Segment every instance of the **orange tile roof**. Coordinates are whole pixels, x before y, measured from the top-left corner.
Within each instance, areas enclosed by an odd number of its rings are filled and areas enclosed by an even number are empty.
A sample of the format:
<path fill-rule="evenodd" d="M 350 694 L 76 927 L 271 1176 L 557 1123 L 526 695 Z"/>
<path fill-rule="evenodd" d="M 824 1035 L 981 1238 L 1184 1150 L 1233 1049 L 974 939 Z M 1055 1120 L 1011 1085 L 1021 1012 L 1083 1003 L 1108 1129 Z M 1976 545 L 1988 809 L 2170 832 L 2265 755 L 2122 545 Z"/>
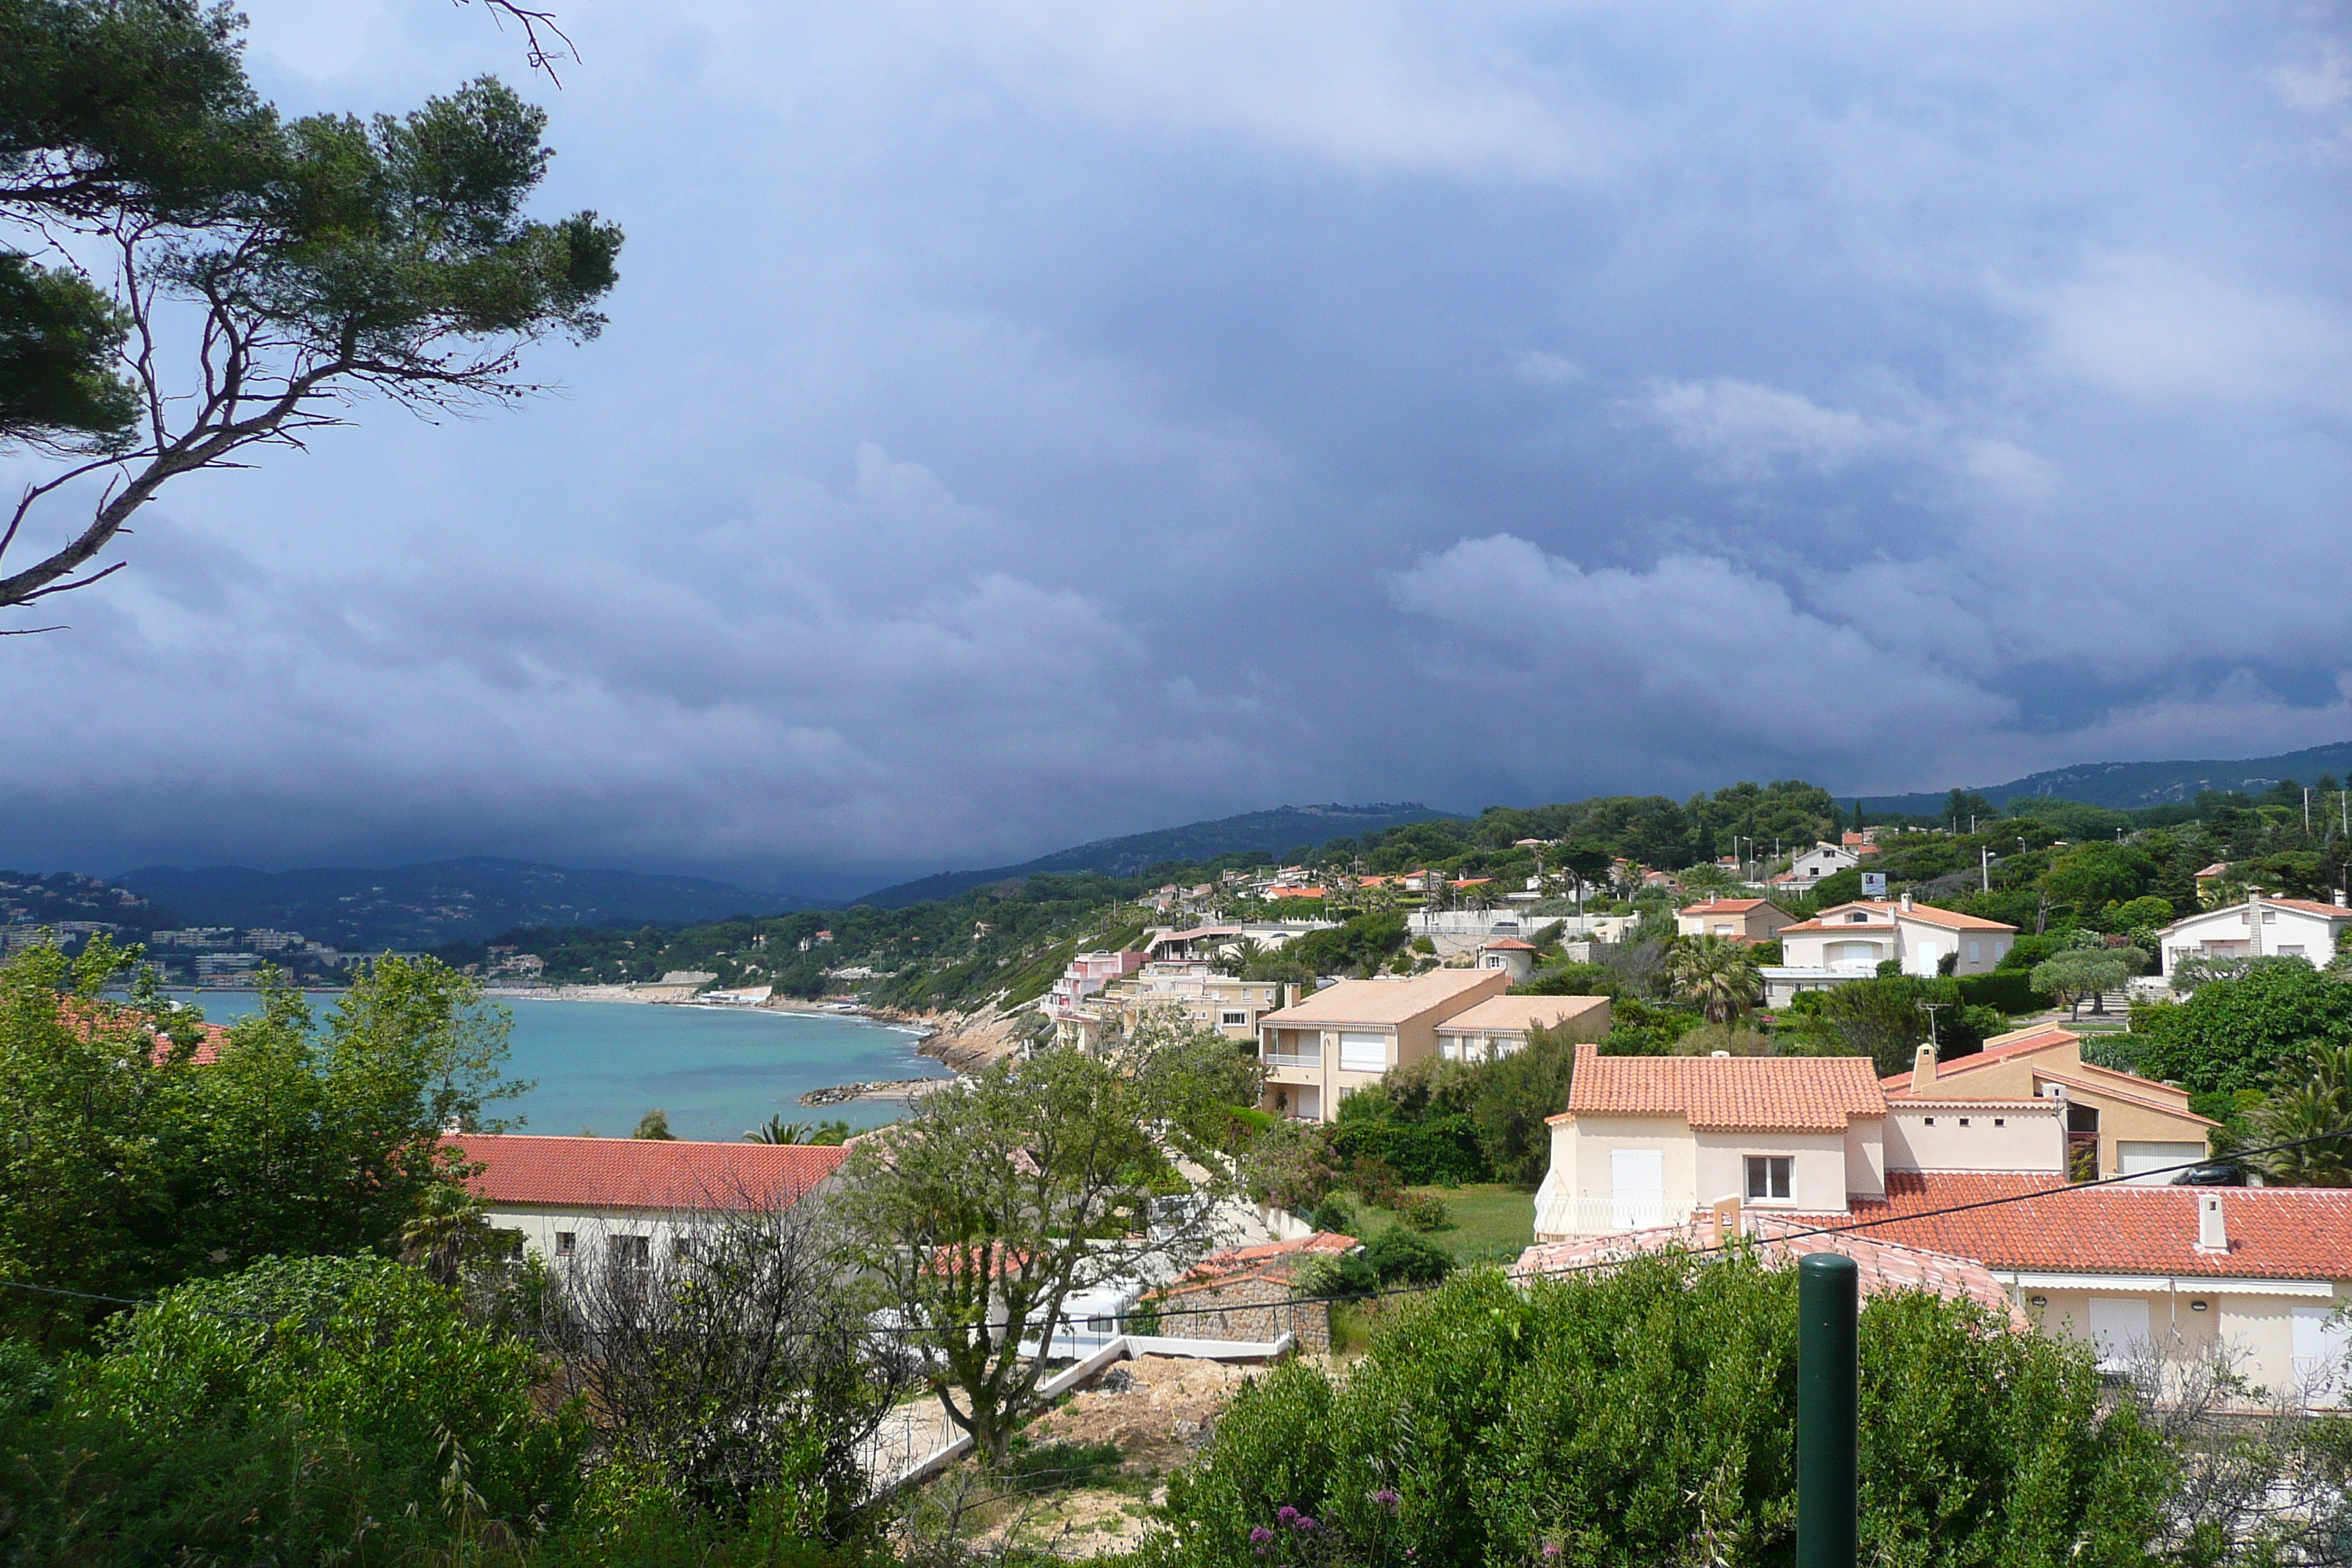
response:
<path fill-rule="evenodd" d="M 2058 1174 L 1888 1173 L 1886 1199 L 1853 1201 L 1850 1220 L 1893 1222 L 1873 1225 L 1869 1234 L 1883 1239 L 1980 1259 L 1995 1269 L 2236 1278 L 2352 1279 L 2352 1189 L 2293 1188 L 2223 1189 L 2159 1186 L 2070 1187 Z M 2219 1191 L 2231 1245 L 2227 1253 L 2197 1251 L 2199 1195 Z M 1931 1216 L 1921 1212 L 2022 1194 L 2021 1201 Z"/>
<path fill-rule="evenodd" d="M 1866 1057 L 1602 1057 L 1594 1045 L 1578 1046 L 1568 1108 L 1555 1121 L 1578 1115 L 1681 1115 L 1695 1131 L 1843 1131 L 1853 1117 L 1884 1117 L 1887 1102 Z"/>
<path fill-rule="evenodd" d="M 1507 973 L 1498 969 L 1441 969 L 1407 979 L 1343 981 L 1303 997 L 1297 1005 L 1261 1016 L 1260 1026 L 1292 1026 L 1321 1025 L 1392 1025 L 1403 1023 L 1438 1007 L 1446 1007 L 1450 1013 L 1471 1005 L 1461 994 L 1481 988 L 1496 989 L 1507 984 Z"/>
<path fill-rule="evenodd" d="M 1895 900 L 1868 900 L 1845 903 L 1820 910 L 1810 921 L 1787 928 L 1783 931 L 1807 932 L 1819 930 L 1870 929 L 1902 919 L 1914 919 L 1951 929 L 2015 932 L 2017 927 L 1927 905 L 1916 903 L 1906 910 Z M 1827 921 L 1826 916 L 1857 910 L 1870 912 L 1874 918 L 1865 922 Z"/>
<path fill-rule="evenodd" d="M 1506 938 L 1488 942 L 1481 945 L 1487 951 L 1516 951 L 1535 952 L 1538 950 L 1533 944 L 1516 939 Z"/>
<path fill-rule="evenodd" d="M 2352 919 L 2352 909 L 2315 900 L 2264 897 L 2263 904 L 2292 909 L 2305 912 L 2334 919 Z"/>
<path fill-rule="evenodd" d="M 69 997 L 59 1001 L 60 1016 L 86 1040 L 97 1028 L 121 1026 L 148 1032 L 151 1042 L 150 1060 L 158 1067 L 165 1064 L 174 1047 L 167 1034 L 149 1029 L 144 1016 L 132 1008 L 105 999 L 95 1002 Z M 217 1061 L 229 1036 L 228 1026 L 207 1023 L 200 1026 L 203 1033 L 188 1060 L 194 1065 L 210 1065 Z"/>
<path fill-rule="evenodd" d="M 1713 913 L 1744 913 L 1770 902 L 1766 899 L 1738 899 L 1718 900 L 1685 906 L 1678 912 L 1685 915 Z"/>
<path fill-rule="evenodd" d="M 1922 1289 L 1948 1300 L 1969 1300 L 1996 1313 L 2021 1332 L 2032 1326 L 1989 1268 L 1977 1259 L 1901 1244 L 1862 1233 L 1788 1237 L 1783 1233 L 1818 1229 L 1816 1219 L 1749 1213 L 1745 1217 L 1759 1255 L 1769 1267 L 1788 1266 L 1808 1254 L 1837 1252 L 1855 1259 L 1861 1290 L 1864 1297 Z M 1508 1270 L 1510 1278 L 1521 1279 L 1587 1270 L 1595 1266 L 1674 1247 L 1693 1250 L 1715 1245 L 1709 1226 L 1690 1224 L 1529 1247 Z"/>
<path fill-rule="evenodd" d="M 443 1140 L 478 1169 L 468 1184 L 489 1203 L 582 1208 L 753 1210 L 791 1205 L 831 1174 L 848 1152 L 842 1147 L 636 1139 L 464 1133 Z"/>
<path fill-rule="evenodd" d="M 2021 1057 L 2034 1055 L 2080 1041 L 2080 1035 L 2059 1026 L 2049 1026 L 1992 1037 L 1979 1052 L 1937 1062 L 1937 1075 L 1939 1079 Z M 1913 1075 L 1908 1072 L 1881 1078 L 1881 1085 L 1891 1094 L 1899 1087 L 1906 1093 Z"/>

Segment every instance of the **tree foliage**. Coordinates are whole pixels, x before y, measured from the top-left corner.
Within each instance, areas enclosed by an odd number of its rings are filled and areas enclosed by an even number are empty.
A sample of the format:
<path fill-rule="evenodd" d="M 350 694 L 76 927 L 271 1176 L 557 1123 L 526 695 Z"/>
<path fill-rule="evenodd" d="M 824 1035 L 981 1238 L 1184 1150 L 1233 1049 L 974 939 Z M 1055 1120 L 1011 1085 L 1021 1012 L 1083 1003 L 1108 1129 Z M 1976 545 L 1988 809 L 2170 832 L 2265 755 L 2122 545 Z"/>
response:
<path fill-rule="evenodd" d="M 924 1100 L 885 1136 L 864 1142 L 845 1168 L 845 1190 L 837 1202 L 853 1253 L 913 1332 L 919 1374 L 990 1458 L 1002 1458 L 1013 1427 L 1032 1411 L 1045 1362 L 1021 1356 L 1020 1342 L 1049 1338 L 1065 1324 L 1065 1303 L 1076 1289 L 1150 1268 L 1181 1270 L 1222 1240 L 1215 1201 L 1239 1189 L 1224 1144 L 1232 1104 L 1255 1101 L 1255 1071 L 1223 1037 L 1154 1030 L 1135 1040 L 1113 1040 L 1102 1054 L 1045 1047 L 1024 1061 L 1005 1061 Z"/>
<path fill-rule="evenodd" d="M 2238 977 L 2204 983 L 2187 1002 L 2135 1006 L 2132 1023 L 2142 1076 L 2178 1082 L 2198 1094 L 2267 1089 L 2303 1060 L 2311 1042 L 2337 1046 L 2352 1040 L 2352 988 L 2296 958 L 2266 958 L 2251 962 Z"/>
<path fill-rule="evenodd" d="M 483 1005 L 471 982 L 433 961 L 379 960 L 320 1021 L 296 993 L 269 989 L 262 1011 L 231 1027 L 215 1062 L 198 1063 L 188 1019 L 152 999 L 141 1005 L 107 1002 L 100 990 L 127 955 L 100 941 L 70 962 L 50 946 L 29 948 L 0 969 L 0 1119 L 14 1133 L 0 1152 L 0 1271 L 7 1278 L 117 1297 L 142 1297 L 190 1277 L 230 1272 L 266 1254 L 394 1253 L 427 1194 L 452 1178 L 439 1139 L 446 1124 L 495 1127 L 484 1110 L 526 1086 L 500 1079 L 509 1023 L 503 1010 Z M 0 1306 L 17 1329 L 70 1340 L 94 1317 L 18 1298 Z"/>
<path fill-rule="evenodd" d="M 397 1560 L 457 1542 L 531 1542 L 564 1517 L 579 1495 L 587 1430 L 576 1405 L 542 1415 L 535 1400 L 544 1368 L 531 1349 L 464 1316 L 454 1295 L 415 1271 L 378 1258 L 264 1259 L 231 1277 L 184 1285 L 127 1318 L 95 1359 L 71 1361 L 56 1373 L 43 1409 L 18 1412 L 0 1447 L 0 1534 L 13 1561 L 101 1564 L 170 1562 L 299 1563 Z"/>
<path fill-rule="evenodd" d="M 26 491 L 0 536 L 3 551 L 79 479 L 108 477 L 94 504 L 58 543 L 0 579 L 0 606 L 23 605 L 94 581 L 114 566 L 79 577 L 163 485 L 179 474 L 234 462 L 257 444 L 297 445 L 369 391 L 426 411 L 515 399 L 535 389 L 519 374 L 520 346 L 550 335 L 593 339 L 604 322 L 596 305 L 614 284 L 620 231 L 589 212 L 543 223 L 522 210 L 547 169 L 543 113 L 487 77 L 405 115 L 279 117 L 245 80 L 236 16 L 185 0 L 0 0 L 0 215 L 43 236 L 45 258 L 0 249 L 0 438 L 71 456 Z"/>
<path fill-rule="evenodd" d="M 2331 1043 L 2312 1042 L 2303 1061 L 2282 1069 L 2280 1085 L 2247 1117 L 2253 1144 L 2301 1144 L 2252 1158 L 2272 1185 L 2352 1187 L 2352 1041 Z"/>

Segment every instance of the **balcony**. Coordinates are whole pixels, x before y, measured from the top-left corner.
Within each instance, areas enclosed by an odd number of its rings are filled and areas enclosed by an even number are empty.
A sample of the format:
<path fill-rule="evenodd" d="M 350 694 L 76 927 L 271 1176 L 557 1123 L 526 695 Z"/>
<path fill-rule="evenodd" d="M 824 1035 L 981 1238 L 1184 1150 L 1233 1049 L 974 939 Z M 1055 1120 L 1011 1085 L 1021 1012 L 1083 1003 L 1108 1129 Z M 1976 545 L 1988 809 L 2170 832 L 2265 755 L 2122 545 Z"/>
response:
<path fill-rule="evenodd" d="M 1270 1072 L 1294 1071 L 1319 1077 L 1322 1062 L 1320 1051 L 1301 1053 L 1269 1052 L 1262 1054 L 1260 1060 Z"/>
<path fill-rule="evenodd" d="M 1599 1197 L 1565 1197 L 1538 1202 L 1534 1228 L 1539 1237 L 1594 1237 L 1685 1224 L 1691 1218 L 1695 1205 L 1690 1200 L 1673 1201 L 1656 1194 Z"/>

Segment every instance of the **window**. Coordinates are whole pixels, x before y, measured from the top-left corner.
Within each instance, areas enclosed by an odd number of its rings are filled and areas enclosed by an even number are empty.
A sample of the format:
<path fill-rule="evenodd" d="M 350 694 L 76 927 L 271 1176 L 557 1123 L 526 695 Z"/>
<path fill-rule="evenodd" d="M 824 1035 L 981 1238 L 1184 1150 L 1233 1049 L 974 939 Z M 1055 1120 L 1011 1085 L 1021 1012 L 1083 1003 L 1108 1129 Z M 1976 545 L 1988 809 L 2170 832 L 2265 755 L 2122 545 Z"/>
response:
<path fill-rule="evenodd" d="M 1246 1026 L 1249 1022 L 1249 1016 L 1246 1011 L 1224 1010 L 1220 1013 L 1220 1024 L 1224 1026 Z"/>
<path fill-rule="evenodd" d="M 651 1260 L 650 1238 L 643 1236 L 620 1236 L 613 1237 L 609 1245 L 613 1261 L 619 1266 L 639 1268 L 649 1268 Z"/>
<path fill-rule="evenodd" d="M 570 1231 L 557 1231 L 554 1236 L 554 1251 L 557 1258 L 570 1258 L 575 1255 L 577 1244 L 577 1233 Z"/>
<path fill-rule="evenodd" d="M 1963 1116 L 1959 1120 L 1959 1125 L 1963 1127 L 1967 1127 L 1970 1125 L 1970 1118 Z"/>
<path fill-rule="evenodd" d="M 2276 923 L 2277 914 L 2275 910 L 2266 909 L 2263 911 L 2262 918 L 2263 923 Z"/>
<path fill-rule="evenodd" d="M 2305 955 L 2305 948 L 2304 944 L 2281 944 L 2277 950 L 2279 955 L 2301 957 Z"/>
<path fill-rule="evenodd" d="M 1980 942 L 1976 940 L 1969 940 L 1967 944 L 1968 952 L 1968 961 L 1973 964 L 1980 962 Z"/>
<path fill-rule="evenodd" d="M 1342 1071 L 1383 1073 L 1388 1066 L 1388 1037 L 1385 1034 L 1348 1032 L 1339 1036 L 1339 1068 Z"/>
<path fill-rule="evenodd" d="M 2000 1117 L 1996 1117 L 1993 1121 L 1994 1128 L 2005 1128 L 2005 1118 Z"/>
<path fill-rule="evenodd" d="M 1791 1195 L 1793 1156 L 1749 1156 L 1746 1157 L 1747 1197 L 1752 1200 L 1789 1199 Z"/>

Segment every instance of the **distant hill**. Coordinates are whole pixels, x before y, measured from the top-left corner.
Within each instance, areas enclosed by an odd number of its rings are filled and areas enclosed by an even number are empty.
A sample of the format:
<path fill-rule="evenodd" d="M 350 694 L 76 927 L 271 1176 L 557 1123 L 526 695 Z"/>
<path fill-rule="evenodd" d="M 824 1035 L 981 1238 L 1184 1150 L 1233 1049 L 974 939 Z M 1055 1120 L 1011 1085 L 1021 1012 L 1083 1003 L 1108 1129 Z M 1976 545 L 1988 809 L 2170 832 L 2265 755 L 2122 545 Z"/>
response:
<path fill-rule="evenodd" d="M 476 858 L 380 869 L 322 868 L 270 873 L 236 867 L 143 868 L 112 879 L 116 884 L 171 910 L 187 925 L 289 930 L 343 950 L 419 949 L 457 940 L 479 939 L 515 926 L 611 926 L 709 921 L 735 914 L 769 913 L 804 903 L 706 879 L 606 870 L 580 870 L 498 858 Z"/>
<path fill-rule="evenodd" d="M 2203 790 L 2257 794 L 2284 778 L 2307 783 L 2324 773 L 2341 779 L 2352 771 L 2352 742 L 2337 742 L 2272 757 L 2241 760 L 2085 763 L 2039 773 L 2003 784 L 1966 787 L 2000 806 L 2017 796 L 2049 796 L 2120 810 L 2192 801 Z M 1862 797 L 1866 814 L 1934 815 L 1944 809 L 1945 793 Z"/>
<path fill-rule="evenodd" d="M 1302 846 L 1312 847 L 1339 837 L 1456 815 L 1413 803 L 1286 806 L 1136 835 L 1097 840 L 1016 865 L 977 870 L 945 872 L 881 889 L 851 901 L 888 909 L 953 897 L 971 888 L 1042 874 L 1097 873 L 1129 877 L 1165 862 L 1208 859 L 1223 854 L 1251 851 L 1277 855 Z"/>
<path fill-rule="evenodd" d="M 53 926 L 70 921 L 106 922 L 141 932 L 177 924 L 175 915 L 134 892 L 96 878 L 71 873 L 34 873 L 0 870 L 0 924 Z"/>

